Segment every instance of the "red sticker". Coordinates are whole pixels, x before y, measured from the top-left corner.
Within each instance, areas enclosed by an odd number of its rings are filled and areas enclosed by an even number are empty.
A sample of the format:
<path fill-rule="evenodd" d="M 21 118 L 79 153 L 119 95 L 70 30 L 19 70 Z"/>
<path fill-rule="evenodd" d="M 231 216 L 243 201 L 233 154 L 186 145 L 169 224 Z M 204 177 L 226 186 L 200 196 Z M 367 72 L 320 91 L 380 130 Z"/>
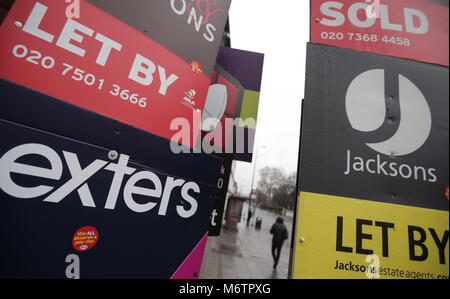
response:
<path fill-rule="evenodd" d="M 73 237 L 72 244 L 74 249 L 78 251 L 86 251 L 90 249 L 95 246 L 98 240 L 99 236 L 97 229 L 91 226 L 85 226 L 87 227 L 83 227 L 76 231 Z"/>
<path fill-rule="evenodd" d="M 199 62 L 195 61 L 194 61 L 189 65 L 191 65 L 193 73 L 197 75 L 199 75 L 203 74 L 203 70 L 202 67 Z"/>
<path fill-rule="evenodd" d="M 448 201 L 449 199 L 449 185 L 448 185 L 445 190 L 445 195 Z"/>

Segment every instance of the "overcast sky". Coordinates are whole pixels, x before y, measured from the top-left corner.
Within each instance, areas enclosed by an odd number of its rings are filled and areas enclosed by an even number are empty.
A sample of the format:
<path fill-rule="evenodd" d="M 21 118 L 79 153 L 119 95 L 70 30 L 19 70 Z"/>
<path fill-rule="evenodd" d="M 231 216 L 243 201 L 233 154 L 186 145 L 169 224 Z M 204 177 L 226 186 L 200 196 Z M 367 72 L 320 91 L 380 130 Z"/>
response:
<path fill-rule="evenodd" d="M 306 49 L 306 44 L 309 39 L 309 0 L 233 0 L 230 11 L 231 46 L 237 49 L 265 53 L 265 58 L 254 154 L 257 152 L 257 171 L 265 166 L 280 167 L 289 173 L 297 170 L 298 153 L 300 130 L 301 102 L 304 92 Z M 249 163 L 237 162 L 235 175 L 240 193 L 244 195 L 249 194 L 254 164 Z M 254 186 L 256 189 L 258 177 L 256 177 Z"/>

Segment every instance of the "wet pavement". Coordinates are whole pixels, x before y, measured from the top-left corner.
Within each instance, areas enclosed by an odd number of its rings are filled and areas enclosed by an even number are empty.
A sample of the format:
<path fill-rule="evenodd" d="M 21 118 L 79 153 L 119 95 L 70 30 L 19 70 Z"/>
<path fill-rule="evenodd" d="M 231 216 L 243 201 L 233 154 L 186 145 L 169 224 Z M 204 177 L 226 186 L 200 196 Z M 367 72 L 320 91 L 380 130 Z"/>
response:
<path fill-rule="evenodd" d="M 286 216 L 282 216 L 289 233 L 289 239 L 286 240 L 281 251 L 281 256 L 276 270 L 273 269 L 273 259 L 271 253 L 271 244 L 272 236 L 270 233 L 270 229 L 279 215 L 274 214 L 257 208 L 250 227 L 246 225 L 246 215 L 249 207 L 244 203 L 243 215 L 236 231 L 227 230 L 223 226 L 220 237 L 209 237 L 207 243 L 201 271 L 200 274 L 200 279 L 284 279 L 288 278 L 288 274 L 291 236 L 292 230 L 292 218 Z M 261 229 L 255 229 L 254 224 L 256 217 L 262 217 L 262 222 Z"/>

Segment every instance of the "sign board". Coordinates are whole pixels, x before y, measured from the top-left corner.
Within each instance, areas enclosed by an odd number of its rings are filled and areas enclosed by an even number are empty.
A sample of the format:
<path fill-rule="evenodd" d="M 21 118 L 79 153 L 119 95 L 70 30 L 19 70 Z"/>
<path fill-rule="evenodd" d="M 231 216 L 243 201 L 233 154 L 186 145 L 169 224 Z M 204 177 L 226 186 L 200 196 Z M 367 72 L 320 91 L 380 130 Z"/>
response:
<path fill-rule="evenodd" d="M 448 250 L 448 211 L 434 210 L 403 205 L 385 203 L 346 197 L 339 197 L 315 193 L 300 192 L 300 200 L 298 230 L 298 238 L 303 237 L 304 243 L 297 243 L 297 250 L 295 260 L 295 278 L 346 278 L 429 279 L 449 279 L 448 261 L 449 257 Z"/>
<path fill-rule="evenodd" d="M 170 128 L 172 120 L 179 117 L 191 120 L 202 111 L 210 83 L 210 74 L 203 72 L 200 60 L 204 52 L 197 48 L 197 56 L 191 61 L 185 61 L 160 42 L 174 39 L 168 33 L 163 40 L 156 41 L 112 16 L 88 2 L 81 0 L 80 5 L 82 10 L 78 19 L 67 19 L 65 12 L 67 3 L 60 1 L 41 0 L 37 1 L 17 0 L 0 28 L 0 65 L 0 77 L 17 83 L 89 110 L 120 121 L 162 137 L 169 139 L 174 135 Z M 195 91 L 195 100 L 187 103 L 184 99 L 185 92 Z M 146 14 L 146 20 L 150 20 L 161 11 L 149 10 Z M 172 27 L 167 20 L 156 28 Z M 215 64 L 216 52 L 209 59 L 211 64 Z M 173 1 L 164 1 L 171 11 Z M 218 35 L 223 29 L 219 23 L 216 28 Z M 172 11 L 169 20 L 180 15 Z M 148 31 L 156 32 L 160 29 L 147 28 Z M 127 3 L 127 8 L 139 9 Z M 226 15 L 228 6 L 222 11 Z M 151 3 L 163 1 L 146 1 Z"/>
<path fill-rule="evenodd" d="M 223 114 L 218 122 L 215 118 L 213 123 L 217 125 L 213 131 L 209 132 L 202 132 L 202 149 L 206 149 L 205 143 L 212 148 L 217 155 L 223 158 L 223 163 L 221 167 L 219 178 L 217 184 L 217 190 L 214 199 L 214 205 L 212 213 L 208 237 L 220 236 L 225 204 L 228 191 L 229 180 L 234 156 L 237 148 L 236 141 L 240 141 L 236 137 L 236 130 L 234 129 L 236 125 L 235 119 L 239 119 L 244 93 L 244 89 L 240 82 L 232 76 L 219 65 L 216 65 L 212 83 L 224 87 L 226 91 L 226 102 L 223 108 Z M 203 120 L 207 120 L 206 116 L 211 113 L 206 105 L 203 114 Z M 220 102 L 220 107 L 224 104 Z"/>
<path fill-rule="evenodd" d="M 225 153 L 234 153 L 238 146 L 235 143 L 237 139 L 233 131 L 233 127 L 239 124 L 239 118 L 243 102 L 244 92 L 244 88 L 241 83 L 226 71 L 219 65 L 216 65 L 215 71 L 211 81 L 211 85 L 208 97 L 202 115 L 202 132 L 201 149 L 205 151 L 213 151 L 218 154 Z M 196 148 L 200 149 L 200 144 L 197 144 Z"/>
<path fill-rule="evenodd" d="M 208 237 L 215 237 L 220 236 L 222 225 L 222 220 L 224 215 L 224 211 L 228 190 L 229 181 L 231 173 L 232 163 L 233 163 L 232 154 L 225 154 L 221 156 L 224 158 L 219 177 L 217 184 L 217 188 L 216 193 L 214 198 L 214 202 L 213 209 L 210 221 L 209 232 Z"/>
<path fill-rule="evenodd" d="M 302 238 L 303 242 L 296 242 L 294 270 L 294 277 L 341 278 L 345 277 L 364 278 L 378 272 L 382 278 L 405 278 L 424 275 L 429 278 L 448 277 L 449 246 L 448 241 L 448 215 L 449 203 L 446 194 L 449 182 L 448 160 L 449 156 L 449 105 L 448 68 L 374 54 L 315 44 L 308 44 L 306 92 L 304 103 L 300 163 L 300 194 L 298 210 L 297 241 Z M 367 272 L 371 264 L 373 273 Z"/>
<path fill-rule="evenodd" d="M 448 66 L 449 62 L 449 6 L 445 5 L 422 0 L 340 0 L 336 1 L 322 0 L 312 0 L 311 5 L 311 42 L 364 51 Z"/>
<path fill-rule="evenodd" d="M 214 150 L 220 153 L 225 153 L 220 156 L 224 158 L 218 183 L 218 187 L 214 202 L 214 207 L 209 230 L 209 236 L 219 236 L 221 231 L 222 222 L 228 189 L 229 178 L 231 171 L 232 160 L 251 162 L 252 160 L 260 93 L 264 58 L 263 54 L 224 47 L 220 47 L 215 73 L 213 77 L 213 83 L 222 85 L 226 87 L 227 100 L 222 118 L 220 120 L 220 125 L 213 132 L 203 132 L 202 135 L 204 142 L 205 139 L 214 141 Z"/>
<path fill-rule="evenodd" d="M 4 80 L 0 80 L 1 99 L 0 106 L 1 143 L 0 148 L 0 236 L 5 240 L 0 258 L 0 277 L 5 278 L 161 278 L 196 278 L 199 273 L 208 227 L 221 159 L 207 154 L 173 154 L 170 150 L 170 141 L 143 131 Z"/>
<path fill-rule="evenodd" d="M 236 127 L 236 135 L 242 135 L 247 136 L 242 144 L 238 144 L 239 140 L 234 143 L 239 145 L 234 149 L 234 160 L 246 162 L 251 162 L 253 155 L 254 139 L 255 139 L 262 79 L 264 60 L 264 54 L 224 47 L 221 47 L 217 59 L 217 64 L 237 80 L 238 80 L 244 89 L 242 103 L 240 109 L 237 114 L 241 120 Z"/>
<path fill-rule="evenodd" d="M 121 0 L 86 0 L 89 2 L 144 34 L 165 47 L 187 62 L 197 61 L 206 75 L 210 77 L 214 69 L 217 55 L 222 39 L 228 16 L 231 0 L 198 0 L 194 1 L 186 0 L 151 1 L 145 0 L 127 0 L 126 4 Z"/>

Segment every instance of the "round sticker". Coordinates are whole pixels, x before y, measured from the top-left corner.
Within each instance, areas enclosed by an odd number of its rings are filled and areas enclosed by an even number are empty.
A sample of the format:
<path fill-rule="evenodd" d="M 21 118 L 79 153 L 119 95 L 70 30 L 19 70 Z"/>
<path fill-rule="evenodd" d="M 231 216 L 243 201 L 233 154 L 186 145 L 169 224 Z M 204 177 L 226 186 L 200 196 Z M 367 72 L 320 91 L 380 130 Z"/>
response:
<path fill-rule="evenodd" d="M 190 65 L 191 65 L 192 69 L 193 72 L 197 75 L 201 75 L 203 72 L 202 67 L 199 62 L 195 61 L 192 61 Z"/>
<path fill-rule="evenodd" d="M 74 249 L 78 251 L 86 251 L 94 247 L 98 240 L 99 236 L 97 229 L 91 226 L 87 226 L 81 228 L 76 231 L 73 237 L 72 244 Z"/>

